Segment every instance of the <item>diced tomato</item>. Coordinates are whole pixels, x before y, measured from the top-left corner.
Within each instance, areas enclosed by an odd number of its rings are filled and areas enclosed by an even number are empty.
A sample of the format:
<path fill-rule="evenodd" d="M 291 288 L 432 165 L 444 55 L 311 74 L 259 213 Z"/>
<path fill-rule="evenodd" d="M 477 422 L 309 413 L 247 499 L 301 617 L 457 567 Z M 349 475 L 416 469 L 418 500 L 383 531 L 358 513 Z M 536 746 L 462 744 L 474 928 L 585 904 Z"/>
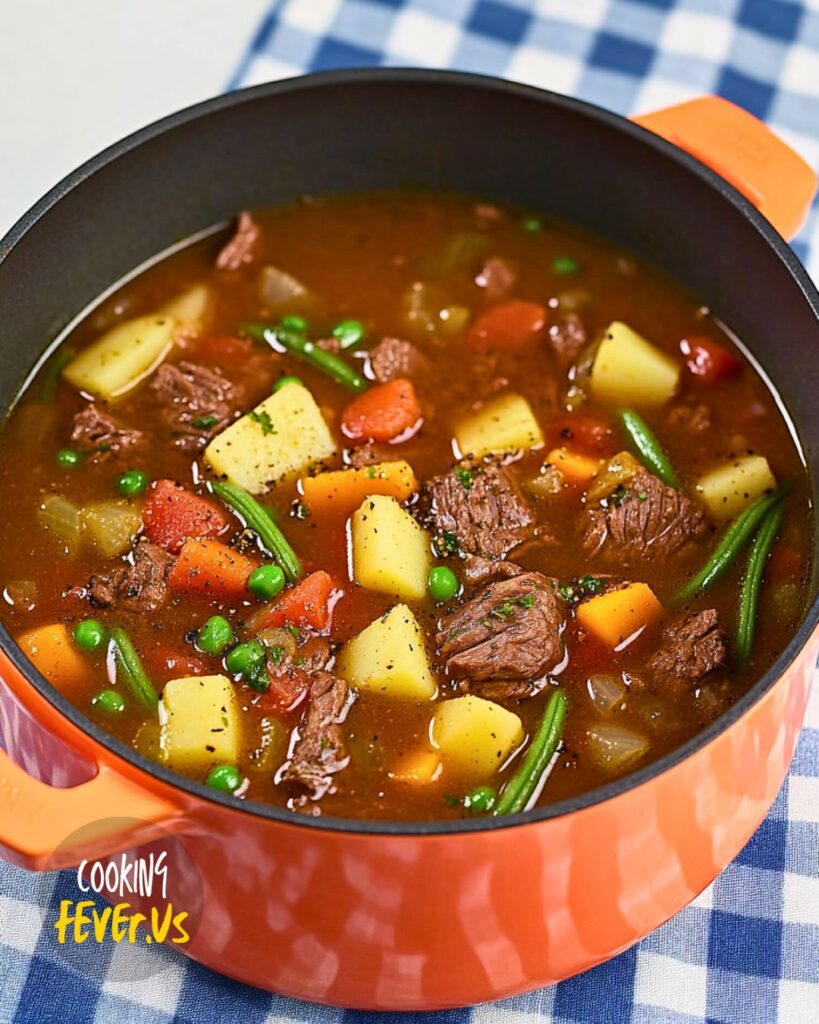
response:
<path fill-rule="evenodd" d="M 537 303 L 520 300 L 511 300 L 493 307 L 481 315 L 471 326 L 467 335 L 467 343 L 471 348 L 480 349 L 494 348 L 499 349 L 515 349 L 540 338 L 546 326 L 547 314 L 546 308 Z"/>
<path fill-rule="evenodd" d="M 723 346 L 706 336 L 690 336 L 680 340 L 680 348 L 686 359 L 685 365 L 689 373 L 702 383 L 711 384 L 730 378 L 738 373 L 744 365 L 740 359 Z"/>
<path fill-rule="evenodd" d="M 174 554 L 178 554 L 187 539 L 216 536 L 227 528 L 228 522 L 223 513 L 207 501 L 172 480 L 158 480 L 152 486 L 142 512 L 144 531 L 149 540 Z"/>
<path fill-rule="evenodd" d="M 309 691 L 309 680 L 307 674 L 295 666 L 282 671 L 274 666 L 268 666 L 269 689 L 255 698 L 253 703 L 254 707 L 266 713 L 283 714 L 291 712 L 301 705 Z"/>
<path fill-rule="evenodd" d="M 585 452 L 599 455 L 613 453 L 614 448 L 613 437 L 614 433 L 611 424 L 603 419 L 576 415 L 568 417 L 558 427 L 560 443 L 566 444 L 574 448 L 581 449 Z"/>
<path fill-rule="evenodd" d="M 268 628 L 280 627 L 289 624 L 299 627 L 309 627 L 321 632 L 328 630 L 331 620 L 333 607 L 341 592 L 330 575 L 322 569 L 311 574 L 299 583 L 283 592 L 271 606 L 253 617 L 252 628 L 257 631 Z"/>
<path fill-rule="evenodd" d="M 408 379 L 397 379 L 372 388 L 358 397 L 344 410 L 341 420 L 341 428 L 345 436 L 356 442 L 372 441 L 381 442 L 404 440 L 416 432 L 422 422 L 422 414 L 413 385 Z"/>
<path fill-rule="evenodd" d="M 174 649 L 168 646 L 147 647 L 143 652 L 143 658 L 150 677 L 156 683 L 163 684 L 171 679 L 182 678 L 189 676 L 204 675 L 206 671 L 206 666 L 203 659 L 191 653 Z"/>
<path fill-rule="evenodd" d="M 802 555 L 797 551 L 778 543 L 773 549 L 769 557 L 765 573 L 766 577 L 772 582 L 784 579 L 793 579 L 799 575 L 802 565 Z"/>
<path fill-rule="evenodd" d="M 209 335 L 199 340 L 197 344 L 197 354 L 203 359 L 214 362 L 228 364 L 235 364 L 244 362 L 253 352 L 256 347 L 251 340 L 232 336 L 219 336 Z"/>
<path fill-rule="evenodd" d="M 254 561 L 217 540 L 207 538 L 187 539 L 168 577 L 168 585 L 172 590 L 196 593 L 217 598 L 240 598 L 246 595 L 247 582 L 256 565 Z"/>

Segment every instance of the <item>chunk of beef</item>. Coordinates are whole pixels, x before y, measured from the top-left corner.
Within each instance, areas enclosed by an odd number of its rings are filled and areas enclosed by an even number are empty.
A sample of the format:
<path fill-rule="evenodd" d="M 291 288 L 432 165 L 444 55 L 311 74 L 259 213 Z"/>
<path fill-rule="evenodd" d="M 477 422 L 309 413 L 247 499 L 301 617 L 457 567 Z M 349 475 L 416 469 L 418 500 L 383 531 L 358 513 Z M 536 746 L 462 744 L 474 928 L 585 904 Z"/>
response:
<path fill-rule="evenodd" d="M 655 681 L 663 686 L 684 687 L 697 683 L 715 669 L 724 664 L 726 653 L 726 640 L 724 632 L 719 626 L 717 612 L 712 608 L 700 612 L 683 614 L 673 621 L 663 630 L 659 646 L 649 659 L 648 667 Z"/>
<path fill-rule="evenodd" d="M 363 468 L 383 462 L 395 460 L 395 449 L 391 449 L 386 446 L 380 446 L 373 443 L 369 443 L 345 450 L 344 457 L 346 463 L 354 468 Z"/>
<path fill-rule="evenodd" d="M 491 301 L 497 301 L 508 296 L 513 289 L 517 279 L 517 274 L 507 261 L 500 257 L 490 257 L 483 265 L 475 279 L 475 283 L 484 290 L 485 296 Z"/>
<path fill-rule="evenodd" d="M 331 788 L 333 776 L 344 768 L 349 761 L 341 725 L 349 704 L 350 691 L 347 683 L 322 669 L 313 675 L 305 718 L 299 729 L 299 736 L 290 758 L 278 774 L 277 781 L 294 783 L 305 789 L 308 799 L 319 800 Z"/>
<path fill-rule="evenodd" d="M 124 565 L 109 577 L 91 576 L 88 587 L 88 599 L 92 605 L 103 608 L 113 606 L 129 611 L 141 613 L 154 611 L 164 603 L 167 595 L 167 579 L 175 560 L 161 548 L 147 541 L 141 541 L 134 549 L 131 562 Z"/>
<path fill-rule="evenodd" d="M 560 637 L 563 618 L 556 591 L 555 581 L 536 572 L 525 572 L 506 579 L 489 583 L 462 606 L 440 621 L 437 642 L 450 676 L 476 681 L 507 680 L 536 680 L 559 662 L 564 654 Z"/>
<path fill-rule="evenodd" d="M 369 361 L 374 377 L 378 383 L 385 383 L 396 379 L 409 377 L 420 372 L 424 372 L 429 366 L 428 360 L 411 342 L 393 337 L 384 337 L 369 353 Z"/>
<path fill-rule="evenodd" d="M 454 537 L 459 549 L 466 554 L 473 554 L 492 559 L 499 559 L 528 536 L 534 519 L 531 509 L 515 485 L 508 471 L 492 463 L 469 462 L 447 473 L 432 478 L 425 484 L 424 495 L 429 507 L 429 517 L 438 539 L 444 538 L 444 549 Z"/>
<path fill-rule="evenodd" d="M 232 271 L 239 270 L 244 265 L 252 261 L 256 244 L 261 235 L 261 229 L 248 212 L 244 211 L 239 214 L 233 235 L 218 254 L 216 261 L 217 268 Z"/>
<path fill-rule="evenodd" d="M 466 679 L 459 684 L 459 690 L 464 693 L 470 693 L 491 701 L 498 702 L 527 699 L 535 694 L 540 689 L 536 684 L 528 680 L 489 681 L 481 682 L 475 682 Z"/>
<path fill-rule="evenodd" d="M 586 345 L 587 339 L 586 328 L 576 312 L 566 312 L 558 317 L 557 321 L 550 325 L 548 332 L 548 339 L 561 365 L 567 367 L 575 362 L 582 348 Z"/>
<path fill-rule="evenodd" d="M 468 582 L 477 584 L 489 582 L 490 580 L 507 578 L 524 573 L 524 569 L 517 564 L 506 560 L 494 560 L 475 555 L 469 555 L 464 559 L 462 567 L 462 576 Z"/>
<path fill-rule="evenodd" d="M 592 553 L 600 553 L 615 559 L 623 566 L 650 559 L 663 559 L 687 553 L 708 528 L 703 508 L 647 472 L 642 471 L 625 485 L 624 491 L 615 493 L 607 499 L 605 505 L 588 508 L 581 519 L 584 549 Z"/>
<path fill-rule="evenodd" d="M 174 445 L 188 451 L 194 451 L 230 423 L 242 399 L 242 390 L 219 373 L 190 362 L 184 361 L 177 364 L 164 364 L 155 372 L 149 387 L 161 405 L 160 419 L 175 435 Z"/>
<path fill-rule="evenodd" d="M 139 430 L 121 427 L 114 418 L 100 411 L 98 407 L 92 403 L 85 409 L 74 416 L 71 441 L 78 446 L 95 453 L 95 458 L 100 459 L 134 448 L 142 443 L 145 435 Z"/>

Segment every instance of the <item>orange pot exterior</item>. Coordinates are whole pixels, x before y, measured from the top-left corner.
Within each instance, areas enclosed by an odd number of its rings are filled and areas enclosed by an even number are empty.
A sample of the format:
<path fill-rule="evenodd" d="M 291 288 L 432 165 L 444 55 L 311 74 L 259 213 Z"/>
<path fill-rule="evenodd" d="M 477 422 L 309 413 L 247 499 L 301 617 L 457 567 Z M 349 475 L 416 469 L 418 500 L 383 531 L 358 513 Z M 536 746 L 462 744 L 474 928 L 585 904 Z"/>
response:
<path fill-rule="evenodd" d="M 449 835 L 357 835 L 280 822 L 222 806 L 179 791 L 109 753 L 75 727 L 33 689 L 4 656 L 0 660 L 2 702 L 15 699 L 47 731 L 98 762 L 121 786 L 113 806 L 100 803 L 100 793 L 83 809 L 89 822 L 111 813 L 127 817 L 154 816 L 172 828 L 199 869 L 204 886 L 203 919 L 186 953 L 211 968 L 262 988 L 303 999 L 365 1009 L 415 1010 L 451 1007 L 494 999 L 553 983 L 608 959 L 656 928 L 702 891 L 742 848 L 766 814 L 787 773 L 802 722 L 819 645 L 818 629 L 787 671 L 767 693 L 732 726 L 676 766 L 623 794 L 568 815 L 516 827 Z M 74 850 L 72 860 L 131 844 L 131 837 L 89 837 L 88 846 Z M 60 824 L 63 839 L 80 825 L 75 805 Z M 8 801 L 7 773 L 0 765 L 0 794 Z M 11 750 L 17 760 L 30 759 L 31 751 Z M 28 859 L 7 847 L 7 854 L 22 863 Z"/>
<path fill-rule="evenodd" d="M 0 753 L 0 850 L 11 861 L 33 869 L 76 863 L 150 841 L 160 827 L 172 831 L 199 870 L 203 886 L 202 918 L 184 952 L 221 973 L 278 993 L 312 1001 L 372 1010 L 434 1010 L 500 998 L 565 979 L 613 956 L 655 929 L 699 894 L 738 853 L 765 816 L 785 778 L 801 726 L 819 647 L 819 626 L 780 677 L 745 713 L 681 760 L 633 788 L 567 814 L 523 824 L 441 834 L 356 832 L 257 815 L 173 786 L 109 750 L 69 720 L 0 652 L 0 733 L 9 754 Z M 638 120 L 723 171 L 785 235 L 794 231 L 811 197 L 816 180 L 804 163 L 749 116 L 712 97 Z M 52 852 L 71 835 L 73 846 Z"/>

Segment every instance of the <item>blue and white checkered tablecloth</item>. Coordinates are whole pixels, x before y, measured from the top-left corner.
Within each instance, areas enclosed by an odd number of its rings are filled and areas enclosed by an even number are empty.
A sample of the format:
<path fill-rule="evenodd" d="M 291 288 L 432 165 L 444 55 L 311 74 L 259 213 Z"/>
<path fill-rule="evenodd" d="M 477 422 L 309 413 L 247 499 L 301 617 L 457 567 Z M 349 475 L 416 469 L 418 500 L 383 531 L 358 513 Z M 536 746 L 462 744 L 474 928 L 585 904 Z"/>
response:
<path fill-rule="evenodd" d="M 705 93 L 719 93 L 765 120 L 815 167 L 819 166 L 819 0 L 319 0 L 281 0 L 274 2 L 227 88 L 329 68 L 369 65 L 449 67 L 503 76 L 581 97 L 625 114 L 652 109 Z M 711 1024 L 819 1024 L 819 691 L 816 687 L 793 768 L 768 818 L 737 859 L 700 898 L 651 936 L 611 962 L 550 989 L 470 1010 L 411 1015 L 430 1024 Z M 226 980 L 164 949 L 104 946 L 88 949 L 84 975 L 67 965 L 52 937 L 53 909 L 60 898 L 77 898 L 73 873 L 30 875 L 0 862 L 0 1024 L 34 1022 L 139 1024 L 301 1021 L 352 1024 L 362 1018 L 377 1024 L 382 1015 L 327 1009 L 272 996 Z M 817 279 L 819 275 L 819 205 L 793 246 Z M 133 980 L 133 957 L 144 957 L 144 981 Z"/>

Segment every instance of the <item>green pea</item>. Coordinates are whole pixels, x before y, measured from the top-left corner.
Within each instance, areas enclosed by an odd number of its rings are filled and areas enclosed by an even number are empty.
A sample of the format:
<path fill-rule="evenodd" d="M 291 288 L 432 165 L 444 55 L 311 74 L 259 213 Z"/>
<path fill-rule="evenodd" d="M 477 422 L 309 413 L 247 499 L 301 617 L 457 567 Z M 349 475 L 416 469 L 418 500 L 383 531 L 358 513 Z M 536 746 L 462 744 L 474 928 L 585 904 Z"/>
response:
<path fill-rule="evenodd" d="M 439 604 L 447 602 L 458 594 L 460 590 L 460 583 L 454 572 L 446 566 L 436 566 L 428 572 L 428 589 L 431 599 Z"/>
<path fill-rule="evenodd" d="M 295 376 L 284 376 L 276 382 L 273 388 L 274 393 L 279 391 L 288 384 L 295 384 L 303 386 L 303 381 L 299 378 Z"/>
<path fill-rule="evenodd" d="M 521 224 L 522 227 L 525 232 L 534 234 L 542 231 L 543 227 L 542 221 L 536 217 L 530 217 L 523 220 Z"/>
<path fill-rule="evenodd" d="M 472 811 L 483 812 L 490 812 L 494 806 L 497 799 L 497 793 L 492 787 L 486 786 L 479 786 L 474 789 L 464 797 L 463 802 L 465 808 Z"/>
<path fill-rule="evenodd" d="M 106 713 L 119 713 L 123 711 L 125 707 L 125 702 L 121 694 L 114 690 L 110 689 L 106 689 L 96 694 L 92 699 L 92 705 L 97 708 Z"/>
<path fill-rule="evenodd" d="M 257 597 L 264 599 L 270 599 L 276 596 L 284 587 L 286 580 L 284 572 L 280 566 L 272 564 L 267 564 L 257 567 L 251 574 L 248 581 L 248 589 Z"/>
<path fill-rule="evenodd" d="M 117 482 L 117 488 L 120 494 L 127 497 L 136 496 L 144 492 L 149 482 L 149 478 L 147 474 L 140 470 L 128 470 L 121 475 Z"/>
<path fill-rule="evenodd" d="M 338 323 L 332 330 L 332 336 L 339 341 L 341 349 L 344 350 L 351 348 L 360 343 L 364 338 L 366 333 L 364 325 L 358 320 L 350 319 Z"/>
<path fill-rule="evenodd" d="M 235 792 L 241 785 L 243 781 L 243 777 L 239 769 L 230 764 L 220 764 L 211 769 L 206 778 L 206 785 L 220 792 L 231 793 Z"/>
<path fill-rule="evenodd" d="M 240 644 L 232 649 L 225 658 L 225 664 L 228 671 L 234 675 L 240 675 L 244 679 L 249 681 L 253 679 L 265 665 L 265 655 L 264 648 L 260 641 L 255 640 Z"/>
<path fill-rule="evenodd" d="M 282 328 L 301 333 L 306 333 L 309 329 L 308 321 L 304 318 L 298 315 L 291 314 L 283 316 L 279 323 Z"/>
<path fill-rule="evenodd" d="M 84 650 L 93 651 L 98 649 L 107 641 L 107 632 L 102 624 L 97 619 L 88 619 L 79 623 L 74 627 L 73 634 L 76 644 Z"/>
<path fill-rule="evenodd" d="M 552 268 L 555 274 L 562 276 L 571 276 L 576 274 L 580 271 L 581 267 L 579 262 L 573 258 L 568 256 L 563 256 L 553 259 Z"/>
<path fill-rule="evenodd" d="M 77 466 L 82 460 L 80 453 L 71 449 L 63 449 L 57 452 L 56 460 L 59 465 L 65 468 L 71 468 Z"/>
<path fill-rule="evenodd" d="M 221 654 L 223 650 L 233 642 L 234 634 L 230 623 L 223 616 L 215 615 L 207 620 L 201 628 L 197 636 L 197 645 L 201 651 L 207 654 Z"/>

